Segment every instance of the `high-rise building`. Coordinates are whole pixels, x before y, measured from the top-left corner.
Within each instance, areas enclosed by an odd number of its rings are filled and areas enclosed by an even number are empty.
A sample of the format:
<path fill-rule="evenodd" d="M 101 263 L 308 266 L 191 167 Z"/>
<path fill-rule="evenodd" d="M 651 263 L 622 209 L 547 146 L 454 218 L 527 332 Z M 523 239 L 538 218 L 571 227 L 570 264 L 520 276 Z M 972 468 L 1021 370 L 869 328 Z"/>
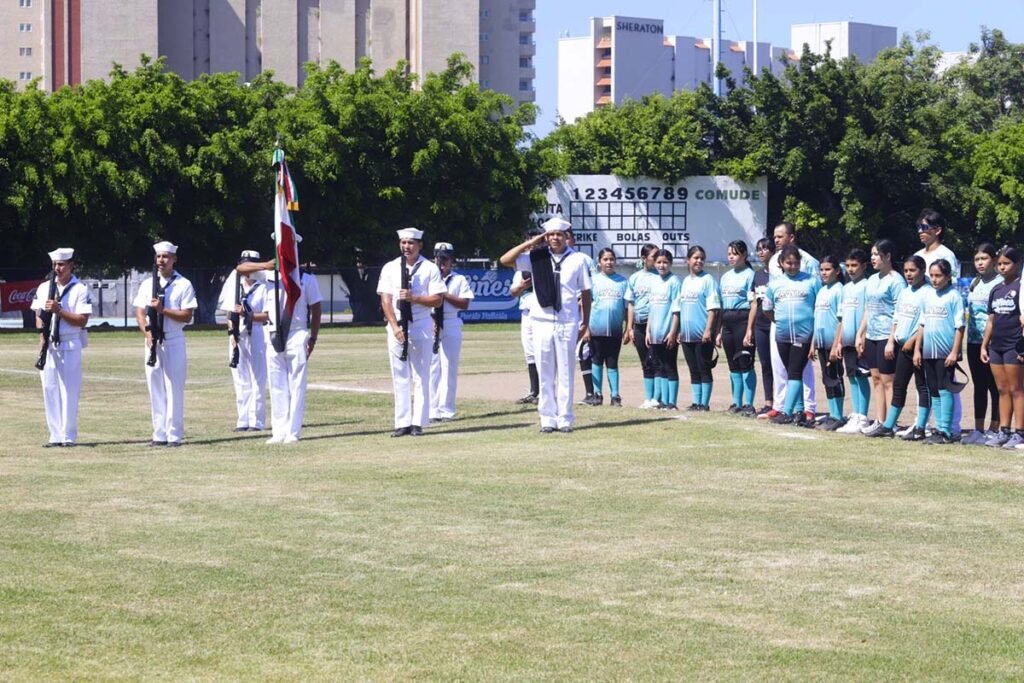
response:
<path fill-rule="evenodd" d="M 853 56 L 865 63 L 872 61 L 880 51 L 897 45 L 897 28 L 893 27 L 846 21 L 819 23 L 797 24 L 791 25 L 791 46 L 797 53 L 801 53 L 805 44 L 813 54 L 823 55 L 831 44 L 831 56 L 837 60 Z"/>
<path fill-rule="evenodd" d="M 244 81 L 271 69 L 279 80 L 294 85 L 303 83 L 303 64 L 336 61 L 351 71 L 363 57 L 370 57 L 379 72 L 405 60 L 419 77 L 444 68 L 450 54 L 461 51 L 476 68 L 476 77 L 482 85 L 508 94 L 517 102 L 533 102 L 534 0 L 129 0 L 2 0 L 0 7 L 0 76 L 24 84 L 39 76 L 46 90 L 107 76 L 115 61 L 130 69 L 137 65 L 141 53 L 166 56 L 168 68 L 189 80 L 205 73 L 237 71 Z"/>

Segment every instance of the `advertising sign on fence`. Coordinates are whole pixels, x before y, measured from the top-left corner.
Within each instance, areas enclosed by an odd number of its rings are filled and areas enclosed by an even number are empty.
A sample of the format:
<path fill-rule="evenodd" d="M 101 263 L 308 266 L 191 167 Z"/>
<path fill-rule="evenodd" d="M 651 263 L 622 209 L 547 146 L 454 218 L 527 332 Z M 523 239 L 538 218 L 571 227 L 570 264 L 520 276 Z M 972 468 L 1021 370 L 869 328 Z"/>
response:
<path fill-rule="evenodd" d="M 743 239 L 752 248 L 757 239 L 765 236 L 767 216 L 767 183 L 765 177 L 746 183 L 726 176 L 691 176 L 672 184 L 647 178 L 628 179 L 607 175 L 574 175 L 555 182 L 548 191 L 545 211 L 534 216 L 538 225 L 559 213 L 572 223 L 578 249 L 595 257 L 602 248 L 612 248 L 620 259 L 637 259 L 643 244 L 652 243 L 669 250 L 678 258 L 683 258 L 691 244 L 705 248 L 708 261 L 725 261 L 729 241 Z"/>
<path fill-rule="evenodd" d="M 5 313 L 30 309 L 40 281 L 20 281 L 14 282 L 0 283 L 0 311 Z"/>
<path fill-rule="evenodd" d="M 497 270 L 475 269 L 461 269 L 457 271 L 466 277 L 474 293 L 474 298 L 467 310 L 460 313 L 460 317 L 465 321 L 477 322 L 500 321 L 520 321 L 520 312 L 517 298 L 512 295 L 510 291 L 514 270 L 502 268 Z"/>

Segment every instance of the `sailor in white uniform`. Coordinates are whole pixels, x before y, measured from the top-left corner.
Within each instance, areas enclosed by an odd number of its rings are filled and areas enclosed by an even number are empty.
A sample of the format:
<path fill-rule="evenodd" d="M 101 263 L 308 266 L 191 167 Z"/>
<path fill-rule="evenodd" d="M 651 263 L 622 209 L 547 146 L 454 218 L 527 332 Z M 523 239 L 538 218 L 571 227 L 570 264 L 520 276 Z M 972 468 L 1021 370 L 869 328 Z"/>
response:
<path fill-rule="evenodd" d="M 237 364 L 231 370 L 235 393 L 237 417 L 235 432 L 260 431 L 264 428 L 266 419 L 267 366 L 266 353 L 266 341 L 263 328 L 270 318 L 266 308 L 266 295 L 267 289 L 262 271 L 241 277 L 235 270 L 225 280 L 218 303 L 218 309 L 228 314 L 236 313 L 240 317 L 237 343 L 234 335 L 229 335 L 229 354 L 234 354 L 237 347 Z M 246 250 L 242 252 L 238 264 L 261 261 L 259 251 Z M 239 277 L 242 288 L 239 293 L 239 304 L 235 303 Z M 227 323 L 230 332 L 233 324 L 229 316 Z"/>
<path fill-rule="evenodd" d="M 468 309 L 474 293 L 466 277 L 453 271 L 454 249 L 452 243 L 440 242 L 434 246 L 434 258 L 446 289 L 442 305 L 433 310 L 436 353 L 432 355 L 430 375 L 431 397 L 430 421 L 447 422 L 455 417 L 458 371 L 463 335 L 459 312 Z"/>

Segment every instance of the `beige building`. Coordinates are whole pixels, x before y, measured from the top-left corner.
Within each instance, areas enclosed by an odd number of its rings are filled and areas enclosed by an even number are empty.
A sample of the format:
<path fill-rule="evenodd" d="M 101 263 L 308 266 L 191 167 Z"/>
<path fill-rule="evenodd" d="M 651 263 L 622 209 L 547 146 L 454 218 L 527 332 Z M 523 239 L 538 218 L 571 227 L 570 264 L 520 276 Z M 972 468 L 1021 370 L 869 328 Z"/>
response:
<path fill-rule="evenodd" d="M 534 102 L 534 0 L 0 0 L 0 76 L 24 84 L 40 76 L 45 90 L 107 76 L 114 62 L 133 69 L 142 54 L 166 56 L 169 69 L 189 79 L 208 73 L 235 71 L 248 81 L 264 70 L 273 70 L 277 79 L 296 86 L 304 80 L 303 63 L 336 61 L 351 71 L 362 57 L 370 57 L 379 72 L 392 67 L 400 60 L 407 60 L 412 71 L 420 75 L 443 69 L 450 54 L 462 51 L 475 66 L 480 85 L 506 93 L 518 102 Z"/>

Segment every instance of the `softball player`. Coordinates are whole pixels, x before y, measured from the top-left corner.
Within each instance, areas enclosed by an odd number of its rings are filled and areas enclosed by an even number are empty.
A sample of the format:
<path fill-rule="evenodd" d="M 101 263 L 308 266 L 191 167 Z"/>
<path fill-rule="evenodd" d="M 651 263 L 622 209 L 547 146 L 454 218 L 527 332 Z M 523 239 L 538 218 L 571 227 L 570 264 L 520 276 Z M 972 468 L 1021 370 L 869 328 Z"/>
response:
<path fill-rule="evenodd" d="M 737 240 L 728 244 L 727 257 L 731 268 L 721 275 L 720 286 L 722 309 L 722 324 L 717 343 L 723 349 L 728 361 L 733 402 L 729 410 L 733 413 L 752 416 L 756 413 L 753 405 L 756 383 L 756 375 L 754 371 L 754 344 L 745 341 L 750 320 L 755 272 L 749 263 L 747 245 L 743 240 Z"/>
<path fill-rule="evenodd" d="M 841 355 L 850 387 L 852 413 L 844 425 L 835 430 L 840 433 L 857 433 L 868 424 L 867 413 L 870 395 L 869 369 L 857 350 L 856 345 L 857 335 L 864 317 L 865 305 L 865 289 L 867 282 L 868 254 L 861 248 L 851 250 L 846 259 L 846 265 L 848 281 L 843 286 L 843 302 L 839 314 L 839 324 L 836 336 L 837 353 Z"/>
<path fill-rule="evenodd" d="M 706 252 L 701 246 L 690 246 L 687 255 L 689 273 L 683 280 L 672 310 L 679 315 L 679 339 L 689 371 L 693 401 L 687 410 L 694 411 L 708 411 L 713 384 L 714 350 L 715 331 L 722 304 L 718 284 L 710 274 L 704 271 Z"/>
<path fill-rule="evenodd" d="M 598 257 L 599 272 L 593 276 L 592 301 L 590 323 L 591 370 L 595 393 L 595 405 L 603 404 L 603 377 L 606 366 L 610 396 L 610 406 L 621 406 L 618 363 L 623 337 L 623 328 L 626 312 L 625 296 L 628 284 L 626 278 L 615 272 L 616 256 L 613 250 L 606 248 L 600 251 Z"/>
<path fill-rule="evenodd" d="M 886 358 L 884 352 L 893 324 L 892 317 L 899 294 L 907 285 L 901 274 L 893 270 L 892 258 L 896 247 L 891 240 L 881 239 L 871 248 L 871 262 L 877 272 L 868 278 L 865 288 L 865 313 L 858 332 L 856 346 L 858 354 L 866 359 L 866 366 L 870 368 L 875 404 L 876 422 L 884 422 L 887 415 L 887 407 L 892 404 L 892 385 L 895 368 L 895 360 Z"/>
<path fill-rule="evenodd" d="M 671 272 L 673 258 L 671 252 L 661 249 L 656 252 L 655 261 L 657 276 L 650 281 L 649 300 L 649 314 L 645 340 L 653 359 L 655 370 L 655 382 L 654 395 L 660 409 L 677 410 L 678 384 L 678 351 L 677 338 L 679 326 L 679 315 L 672 310 L 681 288 L 681 280 Z"/>
<path fill-rule="evenodd" d="M 838 257 L 827 255 L 819 261 L 820 277 L 822 285 L 816 296 L 815 304 L 813 342 L 811 346 L 819 360 L 821 375 L 829 405 L 829 414 L 815 427 L 824 430 L 833 431 L 843 425 L 843 399 L 845 395 L 841 358 L 834 353 L 843 293 L 842 273 Z"/>
<path fill-rule="evenodd" d="M 641 251 L 642 269 L 632 274 L 628 279 L 625 297 L 627 305 L 627 317 L 624 344 L 634 344 L 637 351 L 642 369 L 645 394 L 645 401 L 639 406 L 644 409 L 656 408 L 658 404 L 655 394 L 655 370 L 646 342 L 646 334 L 649 311 L 649 293 L 651 285 L 658 274 L 654 264 L 658 247 L 652 244 L 645 244 Z"/>
<path fill-rule="evenodd" d="M 772 240 L 763 237 L 756 244 L 756 252 L 763 268 L 754 274 L 751 289 L 751 306 L 744 346 L 756 346 L 756 354 L 760 363 L 764 398 L 764 405 L 756 414 L 757 419 L 766 419 L 773 416 L 774 381 L 771 352 L 771 320 L 764 311 L 763 300 L 771 276 L 769 267 L 774 255 L 774 245 Z"/>
<path fill-rule="evenodd" d="M 951 266 L 946 259 L 936 259 L 928 270 L 932 289 L 926 288 L 922 297 L 921 314 L 921 334 L 915 347 L 914 358 L 915 365 L 923 367 L 931 395 L 932 404 L 936 417 L 937 430 L 923 441 L 927 444 L 947 444 L 952 442 L 953 424 L 953 397 L 955 386 L 953 382 L 953 370 L 957 363 L 963 340 L 964 324 L 964 305 L 959 291 L 952 285 Z"/>
<path fill-rule="evenodd" d="M 1020 288 L 1021 262 L 1024 254 L 1012 247 L 1004 247 L 998 252 L 997 267 L 1001 276 L 1000 281 L 991 291 L 986 326 L 980 350 L 980 360 L 984 363 L 989 363 L 999 392 L 1001 434 L 1009 432 L 1011 422 L 1015 417 L 1017 430 L 1001 444 L 1003 448 L 1020 448 L 1024 440 L 1024 393 L 1022 357 L 1019 351 L 1022 335 L 1021 325 Z"/>
<path fill-rule="evenodd" d="M 974 264 L 977 275 L 970 285 L 968 297 L 967 358 L 973 385 L 975 429 L 961 439 L 961 443 L 968 445 L 979 445 L 990 440 L 1006 442 L 1010 437 L 999 439 L 1000 423 L 999 394 L 990 364 L 981 360 L 981 346 L 987 324 L 989 301 L 992 290 L 1003 281 L 996 269 L 997 256 L 995 246 L 989 243 L 978 244 L 974 258 Z M 986 433 L 984 424 L 989 402 L 991 402 L 990 430 Z M 1005 425 L 1005 431 L 1009 431 L 1010 425 Z"/>

